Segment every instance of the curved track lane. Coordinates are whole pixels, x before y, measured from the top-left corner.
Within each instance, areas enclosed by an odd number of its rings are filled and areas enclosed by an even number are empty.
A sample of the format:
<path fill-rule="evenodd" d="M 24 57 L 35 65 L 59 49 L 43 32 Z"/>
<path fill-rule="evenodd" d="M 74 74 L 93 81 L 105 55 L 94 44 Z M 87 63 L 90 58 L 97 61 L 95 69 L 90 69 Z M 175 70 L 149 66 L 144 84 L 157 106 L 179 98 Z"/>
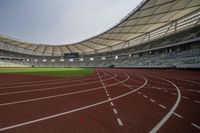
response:
<path fill-rule="evenodd" d="M 115 69 L 97 69 L 95 74 L 88 76 L 76 78 L 51 78 L 39 77 L 39 80 L 36 78 L 24 81 L 25 77 L 20 78 L 18 75 L 13 76 L 19 78 L 16 82 L 12 82 L 12 75 L 8 76 L 0 85 L 0 131 L 3 132 L 15 133 L 38 132 L 44 133 L 65 132 L 77 132 L 108 133 L 113 132 L 118 133 L 125 132 L 129 133 L 136 132 L 200 132 L 200 116 L 199 112 L 200 108 L 199 95 L 200 90 L 199 77 L 198 79 L 199 73 L 189 72 L 184 72 L 157 70 L 151 70 Z M 186 78 L 182 78 L 183 75 L 190 75 Z"/>

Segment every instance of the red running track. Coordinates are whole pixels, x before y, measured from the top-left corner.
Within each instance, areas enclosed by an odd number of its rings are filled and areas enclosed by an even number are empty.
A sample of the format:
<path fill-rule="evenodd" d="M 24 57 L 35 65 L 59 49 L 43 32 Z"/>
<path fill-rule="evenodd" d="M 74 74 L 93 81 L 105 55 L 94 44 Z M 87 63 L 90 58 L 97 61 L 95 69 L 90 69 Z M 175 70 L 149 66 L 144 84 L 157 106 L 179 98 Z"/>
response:
<path fill-rule="evenodd" d="M 163 70 L 128 69 L 97 69 L 96 73 L 92 75 L 74 78 L 37 77 L 33 76 L 5 74 L 0 74 L 0 132 L 7 133 L 66 133 L 64 132 L 73 133 L 134 133 L 132 132 L 143 133 L 150 132 L 173 133 L 182 132 L 180 133 L 200 132 L 200 73 L 187 71 Z"/>

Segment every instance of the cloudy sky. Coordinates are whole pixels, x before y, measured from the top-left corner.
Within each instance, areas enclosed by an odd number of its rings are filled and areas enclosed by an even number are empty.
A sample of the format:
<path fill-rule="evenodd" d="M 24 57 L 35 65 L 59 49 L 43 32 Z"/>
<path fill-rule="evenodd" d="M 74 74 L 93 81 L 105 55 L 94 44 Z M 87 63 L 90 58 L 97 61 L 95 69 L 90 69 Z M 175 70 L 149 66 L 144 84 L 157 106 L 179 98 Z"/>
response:
<path fill-rule="evenodd" d="M 51 44 L 68 44 L 81 41 L 98 34 L 108 29 L 119 22 L 119 21 L 137 6 L 142 0 L 0 0 L 0 34 L 23 40 L 30 42 L 38 43 Z"/>

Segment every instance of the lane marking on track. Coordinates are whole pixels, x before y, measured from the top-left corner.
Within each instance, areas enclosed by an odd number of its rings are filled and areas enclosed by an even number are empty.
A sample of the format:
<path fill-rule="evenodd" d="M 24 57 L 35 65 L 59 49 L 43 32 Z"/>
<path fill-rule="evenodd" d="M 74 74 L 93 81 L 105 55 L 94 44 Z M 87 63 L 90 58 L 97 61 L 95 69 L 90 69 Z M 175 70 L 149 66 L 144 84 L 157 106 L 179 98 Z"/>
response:
<path fill-rule="evenodd" d="M 72 83 L 70 82 L 74 83 L 72 82 L 82 81 L 94 79 L 97 79 L 93 77 L 94 78 L 88 78 L 84 80 L 78 80 L 78 79 L 73 81 L 69 81 L 63 80 L 65 81 L 61 80 L 63 81 L 53 82 L 49 82 L 37 84 L 33 84 L 35 82 L 30 83 L 32 84 L 19 85 L 9 86 L 5 87 L 1 87 L 0 90 L 5 90 L 13 88 L 29 87 L 35 86 L 48 85 L 55 85 L 53 84 L 57 85 L 55 84 L 66 83 Z"/>
<path fill-rule="evenodd" d="M 107 90 L 107 89 L 98 71 L 97 70 L 98 75 L 103 87 L 105 89 L 105 93 Z M 116 109 L 111 105 L 111 106 L 113 109 L 114 114 L 118 114 Z M 109 98 L 107 99 L 111 99 L 108 93 L 106 93 L 107 97 Z M 121 121 L 120 119 L 121 123 L 123 122 Z M 111 103 L 110 102 L 110 104 L 111 104 Z M 118 119 L 118 118 L 117 117 L 117 119 Z M 118 123 L 119 123 L 119 122 L 118 121 Z"/>
<path fill-rule="evenodd" d="M 175 111 L 179 104 L 181 99 L 181 94 L 180 90 L 177 85 L 170 81 L 170 80 L 155 76 L 150 75 L 151 77 L 158 78 L 167 82 L 168 82 L 173 85 L 176 89 L 178 94 L 177 99 L 175 103 L 171 109 L 169 111 L 161 120 L 150 132 L 151 133 L 155 133 L 156 132 L 163 126 L 173 113 Z"/>
<path fill-rule="evenodd" d="M 173 95 L 178 95 L 175 93 L 170 93 Z"/>
<path fill-rule="evenodd" d="M 113 102 L 110 102 L 110 105 L 113 106 L 114 106 Z"/>
<path fill-rule="evenodd" d="M 147 97 L 149 96 L 143 95 L 143 97 L 150 99 L 148 100 L 154 103 L 156 103 L 156 101 L 150 98 Z M 164 109 L 166 109 L 168 108 L 163 105 L 158 103 L 157 104 Z"/>
<path fill-rule="evenodd" d="M 138 92 L 138 94 L 141 94 L 141 92 Z"/>
<path fill-rule="evenodd" d="M 65 81 L 70 82 L 75 81 L 73 82 L 78 81 L 80 81 L 81 80 L 82 82 L 82 78 L 87 79 L 91 79 L 95 78 L 91 76 L 95 76 L 98 74 L 96 72 L 94 73 L 90 75 L 83 76 L 80 78 L 79 79 L 75 78 L 65 78 L 65 77 L 58 79 L 49 79 L 45 80 L 47 79 L 43 80 L 39 80 L 29 81 L 25 81 L 19 82 L 21 81 L 16 82 L 6 83 L 2 84 L 1 82 L 1 85 L 5 85 L 9 84 L 10 85 L 25 84 L 32 83 L 30 84 L 35 83 L 45 82 L 60 81 Z M 104 76 L 108 75 L 104 73 L 104 75 L 102 76 Z"/>
<path fill-rule="evenodd" d="M 191 125 L 199 129 L 200 131 L 200 126 L 196 125 L 198 124 L 192 123 L 191 124 Z"/>
<path fill-rule="evenodd" d="M 182 96 L 182 98 L 186 99 L 190 99 L 188 97 L 184 96 Z"/>
<path fill-rule="evenodd" d="M 145 87 L 147 83 L 148 80 L 146 80 L 148 79 L 140 75 L 135 74 L 138 76 L 144 79 L 145 80 L 143 84 L 139 87 L 135 89 L 121 95 L 115 97 L 111 99 L 102 101 L 92 104 L 85 106 L 75 109 L 60 113 L 59 113 L 52 115 L 48 116 L 33 120 L 17 124 L 16 124 L 9 126 L 1 128 L 0 127 L 0 131 L 4 131 L 20 127 L 27 125 L 28 125 L 39 122 L 51 119 L 62 116 L 72 113 L 87 109 L 93 107 L 107 103 L 121 98 L 129 95 L 136 92 L 141 89 Z M 129 76 L 128 79 L 130 78 Z"/>
<path fill-rule="evenodd" d="M 200 93 L 200 91 L 191 89 L 186 90 L 184 91 L 191 91 L 195 92 Z"/>
<path fill-rule="evenodd" d="M 23 103 L 30 102 L 42 100 L 53 98 L 65 96 L 70 95 L 81 93 L 95 90 L 101 89 L 104 87 L 98 87 L 94 88 L 85 90 L 78 91 L 66 93 L 55 95 L 45 97 L 37 98 L 30 99 L 18 101 L 5 103 L 0 104 L 0 106 L 4 106 L 9 105 Z M 115 84 L 111 84 L 105 87 L 115 86 L 116 84 L 120 84 L 118 83 L 113 83 Z M 126 79 L 120 82 L 124 82 L 128 79 Z"/>
<path fill-rule="evenodd" d="M 200 101 L 196 100 L 193 101 L 196 103 L 200 103 Z"/>
<path fill-rule="evenodd" d="M 156 102 L 156 101 L 152 99 L 149 100 L 154 103 Z"/>
<path fill-rule="evenodd" d="M 164 105 L 160 104 L 158 104 L 159 106 L 165 109 L 167 109 Z"/>
<path fill-rule="evenodd" d="M 79 84 L 67 85 L 61 86 L 51 87 L 47 87 L 44 89 L 45 88 L 40 89 L 26 90 L 22 91 L 18 91 L 5 93 L 0 93 L 0 95 L 7 95 L 16 94 L 25 93 L 32 92 L 45 91 L 58 89 L 63 88 L 75 87 L 76 86 L 85 85 L 94 83 L 98 83 L 100 81 L 94 81 L 92 82 L 88 82 Z M 104 81 L 109 80 L 113 78 L 117 77 L 116 73 L 115 76 L 110 78 L 105 79 Z"/>
<path fill-rule="evenodd" d="M 178 117 L 183 119 L 184 118 L 180 115 L 174 112 L 173 114 Z"/>
<path fill-rule="evenodd" d="M 195 81 L 183 79 L 178 78 L 178 79 L 175 80 L 181 80 L 193 83 L 198 84 L 200 85 L 200 83 Z M 197 84 L 196 86 L 198 86 Z M 182 83 L 182 82 L 181 81 L 181 83 Z M 192 83 L 192 85 L 193 85 L 193 84 Z"/>
<path fill-rule="evenodd" d="M 123 126 L 123 124 L 120 118 L 117 118 L 118 124 L 121 126 Z"/>
<path fill-rule="evenodd" d="M 162 90 L 167 93 L 169 91 L 166 90 Z"/>
<path fill-rule="evenodd" d="M 113 107 L 113 112 L 116 114 L 118 114 L 117 110 L 114 108 Z"/>
<path fill-rule="evenodd" d="M 145 95 L 143 95 L 144 98 L 149 98 Z"/>

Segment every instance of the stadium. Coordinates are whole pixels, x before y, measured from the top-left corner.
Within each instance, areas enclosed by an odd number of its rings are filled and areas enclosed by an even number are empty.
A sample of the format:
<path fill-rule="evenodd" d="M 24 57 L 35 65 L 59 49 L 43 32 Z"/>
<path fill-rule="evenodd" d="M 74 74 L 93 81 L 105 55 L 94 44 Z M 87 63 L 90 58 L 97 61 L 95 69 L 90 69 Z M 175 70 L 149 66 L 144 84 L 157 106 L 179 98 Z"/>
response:
<path fill-rule="evenodd" d="M 148 132 L 153 133 L 157 132 L 164 133 L 196 133 L 200 132 L 200 72 L 198 71 L 200 68 L 200 0 L 144 0 L 116 25 L 102 33 L 73 44 L 53 45 L 33 43 L 12 38 L 4 35 L 0 35 L 0 132 L 5 133 L 63 133 L 67 132 L 72 133 L 144 133 Z"/>

